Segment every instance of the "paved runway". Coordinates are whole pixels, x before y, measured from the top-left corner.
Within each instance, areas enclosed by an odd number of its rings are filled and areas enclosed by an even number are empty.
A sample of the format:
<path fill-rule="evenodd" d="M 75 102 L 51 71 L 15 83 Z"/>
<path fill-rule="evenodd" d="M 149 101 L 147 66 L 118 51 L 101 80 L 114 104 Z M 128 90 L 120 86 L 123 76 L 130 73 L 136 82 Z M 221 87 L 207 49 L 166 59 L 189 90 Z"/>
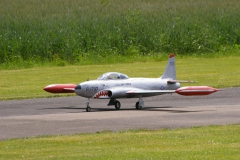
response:
<path fill-rule="evenodd" d="M 174 128 L 209 125 L 240 124 L 240 88 L 229 88 L 208 96 L 194 97 L 186 97 L 175 94 L 171 95 L 170 94 L 148 98 L 144 98 L 145 106 L 142 110 L 136 110 L 134 106 L 137 100 L 138 99 L 119 99 L 122 105 L 121 110 L 115 110 L 114 106 L 107 106 L 108 100 L 91 100 L 90 105 L 92 108 L 92 112 L 86 112 L 85 107 L 86 99 L 77 96 L 60 98 L 49 98 L 25 100 L 0 101 L 0 140 L 14 138 L 18 138 L 45 135 L 53 135 L 97 132 L 107 130 L 116 131 L 134 129 L 151 129 Z"/>

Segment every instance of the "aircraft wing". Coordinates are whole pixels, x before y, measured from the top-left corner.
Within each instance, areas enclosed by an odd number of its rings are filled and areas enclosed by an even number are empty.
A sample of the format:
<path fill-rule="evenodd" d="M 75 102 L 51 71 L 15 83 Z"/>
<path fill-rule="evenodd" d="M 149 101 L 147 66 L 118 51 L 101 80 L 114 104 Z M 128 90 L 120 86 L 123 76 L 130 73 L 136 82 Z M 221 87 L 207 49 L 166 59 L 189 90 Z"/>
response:
<path fill-rule="evenodd" d="M 110 88 L 106 90 L 102 90 L 96 93 L 93 97 L 93 98 L 100 99 L 119 98 L 130 98 L 140 96 L 140 95 L 144 97 L 160 95 L 164 94 L 168 94 L 177 93 L 181 95 L 189 96 L 196 95 L 207 95 L 215 92 L 219 90 L 216 89 L 211 87 L 205 86 L 186 86 L 188 87 L 183 87 L 179 88 L 176 90 L 147 90 L 135 88 Z"/>
<path fill-rule="evenodd" d="M 211 94 L 220 90 L 207 86 L 185 86 L 187 87 L 183 87 L 176 89 L 178 90 L 133 90 L 125 92 L 129 95 L 131 95 L 138 96 L 136 95 L 151 96 L 164 94 L 171 93 L 175 93 L 186 96 L 192 96 L 207 95 Z"/>
<path fill-rule="evenodd" d="M 168 94 L 175 93 L 176 90 L 132 90 L 125 92 L 129 95 L 137 95 L 150 96 L 155 95 Z"/>

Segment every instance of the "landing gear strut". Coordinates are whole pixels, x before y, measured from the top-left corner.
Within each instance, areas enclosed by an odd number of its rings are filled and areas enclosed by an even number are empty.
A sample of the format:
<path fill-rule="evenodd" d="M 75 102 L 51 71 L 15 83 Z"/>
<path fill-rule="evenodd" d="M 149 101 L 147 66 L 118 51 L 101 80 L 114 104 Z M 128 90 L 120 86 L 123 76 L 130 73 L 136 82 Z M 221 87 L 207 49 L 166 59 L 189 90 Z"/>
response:
<path fill-rule="evenodd" d="M 137 110 L 143 109 L 141 108 L 144 107 L 144 101 L 142 100 L 142 96 L 140 96 L 138 102 L 136 102 L 135 106 Z"/>

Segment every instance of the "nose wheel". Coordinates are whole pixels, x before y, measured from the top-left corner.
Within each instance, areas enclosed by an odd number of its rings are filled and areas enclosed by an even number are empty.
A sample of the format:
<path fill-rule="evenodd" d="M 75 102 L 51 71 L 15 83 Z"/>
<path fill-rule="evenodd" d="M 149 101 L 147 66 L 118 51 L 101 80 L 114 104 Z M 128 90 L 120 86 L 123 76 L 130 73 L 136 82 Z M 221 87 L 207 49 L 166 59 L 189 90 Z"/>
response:
<path fill-rule="evenodd" d="M 91 111 L 91 107 L 89 106 L 86 107 L 86 112 L 90 112 Z"/>
<path fill-rule="evenodd" d="M 90 112 L 91 111 L 91 107 L 89 105 L 90 101 L 89 97 L 86 104 L 87 105 L 86 110 L 86 112 Z"/>

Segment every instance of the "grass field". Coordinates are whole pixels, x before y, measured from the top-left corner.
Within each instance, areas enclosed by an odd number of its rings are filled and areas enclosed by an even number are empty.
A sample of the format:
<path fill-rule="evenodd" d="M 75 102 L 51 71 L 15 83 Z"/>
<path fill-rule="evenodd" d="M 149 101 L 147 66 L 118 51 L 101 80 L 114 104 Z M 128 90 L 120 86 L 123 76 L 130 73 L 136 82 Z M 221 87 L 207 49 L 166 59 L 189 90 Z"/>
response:
<path fill-rule="evenodd" d="M 160 77 L 163 73 L 168 62 L 166 61 L 158 61 L 156 62 L 152 61 L 117 64 L 95 65 L 73 66 L 53 67 L 43 67 L 26 69 L 16 70 L 0 70 L 0 75 L 2 75 L 0 79 L 0 100 L 34 98 L 60 96 L 52 94 L 43 91 L 44 87 L 50 84 L 65 83 L 72 83 L 76 84 L 85 81 L 89 78 L 91 80 L 95 79 L 102 74 L 106 72 L 113 71 L 121 72 L 126 74 L 130 77 Z M 235 87 L 240 85 L 240 72 L 239 68 L 240 60 L 239 56 L 212 58 L 183 57 L 183 58 L 176 56 L 177 79 L 182 80 L 195 80 L 199 83 L 187 84 L 183 85 L 206 85 L 218 88 Z M 165 59 L 167 59 L 166 55 Z"/>
<path fill-rule="evenodd" d="M 239 48 L 240 40 L 240 0 L 234 0 L 229 1 L 223 0 L 173 0 L 169 1 L 163 0 L 93 0 L 89 1 L 83 0 L 21 0 L 20 4 L 18 0 L 0 0 L 0 66 L 4 68 L 23 68 L 32 67 L 46 63 L 51 63 L 56 65 L 73 64 L 93 64 L 99 61 L 103 61 L 111 63 L 112 58 L 108 59 L 109 56 L 116 57 L 120 55 L 129 58 L 145 56 L 156 57 L 164 53 L 191 54 L 214 53 L 223 52 Z"/>
<path fill-rule="evenodd" d="M 119 132 L 115 133 L 106 131 L 105 132 L 90 134 L 83 134 L 68 136 L 48 136 L 33 138 L 19 139 L 15 139 L 3 141 L 0 141 L 0 159 L 60 159 L 178 159 L 203 159 L 210 160 L 214 159 L 223 160 L 227 159 L 232 160 L 240 159 L 240 152 L 239 154 L 240 142 L 239 135 L 240 129 L 240 125 L 228 125 L 226 126 L 195 127 L 187 129 L 183 129 L 151 131 L 140 130 Z"/>

